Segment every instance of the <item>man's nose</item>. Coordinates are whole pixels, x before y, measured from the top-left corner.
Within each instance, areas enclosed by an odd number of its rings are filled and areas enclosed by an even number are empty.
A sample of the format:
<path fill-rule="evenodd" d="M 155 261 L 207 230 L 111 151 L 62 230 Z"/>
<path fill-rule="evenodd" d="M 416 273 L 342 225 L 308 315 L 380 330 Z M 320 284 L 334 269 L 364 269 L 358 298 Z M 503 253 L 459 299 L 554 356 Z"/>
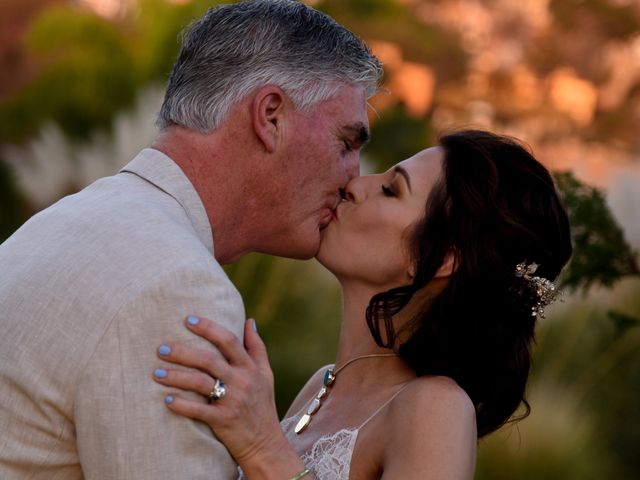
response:
<path fill-rule="evenodd" d="M 347 181 L 353 180 L 352 179 L 360 176 L 360 155 L 356 155 L 353 159 L 350 159 L 346 167 Z"/>

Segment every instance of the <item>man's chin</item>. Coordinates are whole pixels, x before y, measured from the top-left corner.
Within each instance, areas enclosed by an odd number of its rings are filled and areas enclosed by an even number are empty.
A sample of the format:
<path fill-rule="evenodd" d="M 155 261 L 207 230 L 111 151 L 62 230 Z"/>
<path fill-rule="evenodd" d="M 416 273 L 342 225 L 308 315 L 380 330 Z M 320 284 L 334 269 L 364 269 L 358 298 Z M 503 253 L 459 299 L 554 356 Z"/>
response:
<path fill-rule="evenodd" d="M 307 260 L 314 257 L 318 254 L 323 236 L 326 228 L 322 229 L 319 225 L 311 225 L 307 224 L 305 229 L 299 229 L 296 231 L 281 232 L 280 236 L 277 242 L 273 242 L 270 248 L 261 251 L 261 253 L 300 260 Z"/>
<path fill-rule="evenodd" d="M 319 232 L 315 239 L 308 239 L 305 242 L 291 243 L 285 247 L 283 250 L 275 255 L 300 260 L 307 260 L 315 257 L 318 253 L 320 248 L 321 241 L 320 239 L 321 235 Z"/>

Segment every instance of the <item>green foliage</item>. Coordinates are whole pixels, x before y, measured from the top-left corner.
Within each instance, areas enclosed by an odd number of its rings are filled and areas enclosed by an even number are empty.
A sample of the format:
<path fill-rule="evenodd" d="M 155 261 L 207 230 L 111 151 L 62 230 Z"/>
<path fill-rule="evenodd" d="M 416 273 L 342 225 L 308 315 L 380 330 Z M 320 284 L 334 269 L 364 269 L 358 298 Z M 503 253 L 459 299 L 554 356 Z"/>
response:
<path fill-rule="evenodd" d="M 587 289 L 595 283 L 609 286 L 625 275 L 640 275 L 636 254 L 625 240 L 623 231 L 612 215 L 606 204 L 604 194 L 596 188 L 581 183 L 569 172 L 555 173 L 556 181 L 569 214 L 574 245 L 574 253 L 570 264 L 563 277 L 563 284 L 571 289 L 582 288 Z"/>
<path fill-rule="evenodd" d="M 540 326 L 538 343 L 529 391 L 537 395 L 541 389 L 545 391 L 547 400 L 541 402 L 534 396 L 532 421 L 539 424 L 539 428 L 547 428 L 549 424 L 548 414 L 536 417 L 535 410 L 563 407 L 559 399 L 569 402 L 571 414 L 581 424 L 588 421 L 589 427 L 583 439 L 583 448 L 591 451 L 594 444 L 600 451 L 607 452 L 607 463 L 614 465 L 618 473 L 614 478 L 636 478 L 640 465 L 637 456 L 637 446 L 640 441 L 640 431 L 633 426 L 640 424 L 640 324 L 640 281 L 630 278 L 620 279 L 613 291 L 595 287 L 590 289 L 589 296 L 575 295 L 567 298 L 565 303 L 556 305 L 551 314 Z M 615 313 L 608 310 L 608 305 L 616 305 Z M 613 475 L 604 475 L 599 478 L 609 478 Z"/>
<path fill-rule="evenodd" d="M 614 326 L 617 339 L 623 336 L 631 329 L 640 326 L 640 320 L 637 318 L 618 311 L 608 310 L 608 316 Z"/>
<path fill-rule="evenodd" d="M 399 161 L 412 156 L 419 151 L 427 147 L 425 140 L 431 136 L 429 123 L 422 119 L 417 119 L 408 115 L 404 105 L 400 104 L 390 109 L 385 111 L 384 115 L 372 125 L 372 141 L 366 148 L 364 153 L 368 159 L 372 160 L 376 171 L 384 171 Z"/>
<path fill-rule="evenodd" d="M 97 127 L 109 127 L 114 113 L 131 104 L 135 94 L 133 63 L 122 34 L 113 24 L 88 13 L 68 8 L 53 8 L 46 11 L 34 21 L 27 35 L 26 42 L 31 52 L 41 60 L 42 70 L 36 80 L 17 95 L 0 105 L 0 141 L 20 141 L 35 133 L 40 126 L 47 121 L 56 122 L 70 137 L 86 137 Z"/>
<path fill-rule="evenodd" d="M 640 396 L 640 329 L 636 326 L 624 336 L 624 341 L 615 344 L 614 353 L 621 352 L 607 373 L 592 391 L 588 399 L 590 407 L 594 413 L 594 422 L 605 445 L 615 458 L 623 473 L 619 478 L 637 478 L 640 471 L 640 459 L 637 448 L 640 443 L 640 404 L 638 400 Z M 635 294 L 639 293 L 636 288 Z"/>
<path fill-rule="evenodd" d="M 159 81 L 164 83 L 167 79 L 180 48 L 181 40 L 181 33 L 195 19 L 203 15 L 206 10 L 224 2 L 216 1 L 197 0 L 179 4 L 172 4 L 163 0 L 141 0 L 138 6 L 140 13 L 136 20 L 131 42 L 140 84 Z"/>
<path fill-rule="evenodd" d="M 324 11 L 359 35 L 367 41 L 374 39 L 395 43 L 402 47 L 402 51 L 406 60 L 428 64 L 435 70 L 440 80 L 444 81 L 460 77 L 466 71 L 467 55 L 461 47 L 459 39 L 451 33 L 434 25 L 426 25 L 416 19 L 414 14 L 405 6 L 398 3 L 385 0 L 324 0 L 317 5 L 318 9 Z"/>
<path fill-rule="evenodd" d="M 554 391 L 547 391 L 544 386 L 539 385 L 532 400 L 532 415 L 516 425 L 510 425 L 480 441 L 478 455 L 478 464 L 475 480 L 599 480 L 607 478 L 621 478 L 615 476 L 615 465 L 607 451 L 594 433 L 591 416 L 581 416 L 581 412 L 576 409 L 571 397 Z"/>
<path fill-rule="evenodd" d="M 130 106 L 139 88 L 151 82 L 165 82 L 180 46 L 179 32 L 208 8 L 220 2 L 199 0 L 181 5 L 174 5 L 161 0 L 144 0 L 140 5 L 140 15 L 132 25 L 110 22 L 90 13 L 67 7 L 52 8 L 44 11 L 30 26 L 25 39 L 29 54 L 39 61 L 40 70 L 34 81 L 12 97 L 0 103 L 0 142 L 19 142 L 35 134 L 42 125 L 49 121 L 58 124 L 70 138 L 87 138 L 94 130 L 109 129 L 114 114 Z"/>

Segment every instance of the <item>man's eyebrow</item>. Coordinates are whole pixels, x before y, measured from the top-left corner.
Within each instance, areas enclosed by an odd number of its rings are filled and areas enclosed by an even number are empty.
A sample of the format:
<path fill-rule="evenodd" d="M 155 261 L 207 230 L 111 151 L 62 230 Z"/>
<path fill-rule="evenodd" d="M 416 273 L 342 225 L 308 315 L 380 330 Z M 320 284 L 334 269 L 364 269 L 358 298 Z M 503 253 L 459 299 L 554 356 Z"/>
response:
<path fill-rule="evenodd" d="M 401 166 L 398 165 L 394 167 L 393 171 L 403 176 L 407 184 L 409 191 L 412 193 L 410 177 L 406 169 Z"/>
<path fill-rule="evenodd" d="M 356 146 L 360 148 L 364 147 L 371 140 L 371 135 L 368 127 L 364 123 L 358 122 L 358 123 L 342 127 L 343 134 L 346 134 L 353 138 L 357 144 Z"/>

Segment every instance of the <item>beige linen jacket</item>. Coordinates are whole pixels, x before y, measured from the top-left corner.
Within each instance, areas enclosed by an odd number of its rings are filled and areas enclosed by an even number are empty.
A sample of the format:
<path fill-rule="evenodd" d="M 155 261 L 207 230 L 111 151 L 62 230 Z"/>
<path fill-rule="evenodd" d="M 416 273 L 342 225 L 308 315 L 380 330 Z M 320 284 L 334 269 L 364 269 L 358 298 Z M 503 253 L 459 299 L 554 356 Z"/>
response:
<path fill-rule="evenodd" d="M 204 424 L 171 414 L 162 401 L 170 390 L 152 381 L 152 371 L 164 363 L 156 357 L 156 349 L 167 339 L 211 348 L 205 341 L 185 330 L 184 316 L 193 313 L 214 319 L 241 338 L 245 316 L 241 297 L 213 256 L 213 239 L 206 212 L 193 186 L 175 163 L 161 152 L 146 148 L 116 176 L 104 178 L 34 216 L 0 246 L 0 480 L 29 479 L 63 480 L 236 479 L 237 469 L 225 448 Z"/>

